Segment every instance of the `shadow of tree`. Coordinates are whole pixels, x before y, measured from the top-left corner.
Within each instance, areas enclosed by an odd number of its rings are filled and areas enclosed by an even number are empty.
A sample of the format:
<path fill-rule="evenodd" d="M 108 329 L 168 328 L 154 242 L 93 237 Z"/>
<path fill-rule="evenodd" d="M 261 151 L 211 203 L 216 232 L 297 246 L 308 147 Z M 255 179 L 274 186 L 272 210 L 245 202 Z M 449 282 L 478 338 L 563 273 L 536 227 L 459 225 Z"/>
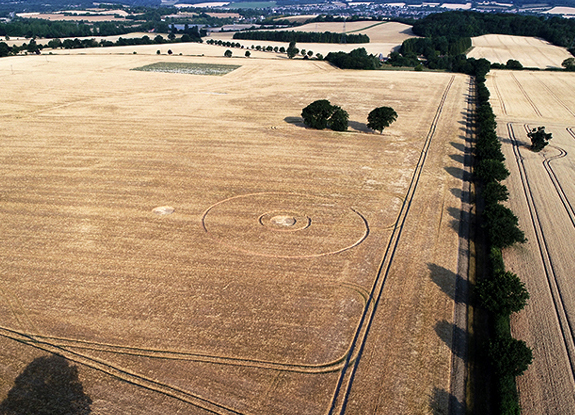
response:
<path fill-rule="evenodd" d="M 435 331 L 438 336 L 452 351 L 455 355 L 463 359 L 466 359 L 465 351 L 459 346 L 464 344 L 468 333 L 464 330 L 445 320 L 442 320 L 437 323 L 435 327 Z"/>
<path fill-rule="evenodd" d="M 432 394 L 430 398 L 430 407 L 432 415 L 446 415 L 450 414 L 455 415 L 461 414 L 461 415 L 465 414 L 465 405 L 458 400 L 457 398 L 446 391 L 438 388 L 434 388 Z"/>
<path fill-rule="evenodd" d="M 305 125 L 302 117 L 285 117 L 284 120 L 287 123 L 302 127 L 305 127 Z"/>
<path fill-rule="evenodd" d="M 469 282 L 450 270 L 432 263 L 428 263 L 427 265 L 430 272 L 430 279 L 445 293 L 453 300 L 457 303 L 461 303 L 465 304 L 468 302 L 467 295 L 471 286 Z"/>
<path fill-rule="evenodd" d="M 355 121 L 348 121 L 349 127 L 350 127 L 357 131 L 368 133 L 374 133 L 374 130 L 368 128 L 366 123 L 359 122 Z"/>
<path fill-rule="evenodd" d="M 16 379 L 13 387 L 9 392 L 7 397 L 0 405 L 0 415 L 90 415 L 92 401 L 89 396 L 84 393 L 83 387 L 78 378 L 78 368 L 70 365 L 66 359 L 58 355 L 51 355 L 38 358 L 31 362 Z"/>

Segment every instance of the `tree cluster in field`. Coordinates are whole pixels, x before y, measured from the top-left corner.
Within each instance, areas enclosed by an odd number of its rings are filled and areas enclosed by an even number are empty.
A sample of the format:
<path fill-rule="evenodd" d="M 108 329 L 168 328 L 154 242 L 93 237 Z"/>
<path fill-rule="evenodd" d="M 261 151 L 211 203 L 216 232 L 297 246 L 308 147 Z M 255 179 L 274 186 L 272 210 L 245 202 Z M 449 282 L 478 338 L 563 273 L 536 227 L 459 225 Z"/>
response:
<path fill-rule="evenodd" d="M 485 84 L 485 77 L 477 79 L 477 91 L 478 105 L 477 114 L 478 132 L 476 148 L 477 163 L 475 171 L 482 184 L 482 195 L 485 205 L 482 216 L 483 224 L 486 230 L 490 247 L 489 265 L 487 275 L 478 281 L 475 290 L 480 305 L 490 313 L 493 330 L 487 349 L 487 357 L 490 362 L 497 381 L 497 390 L 499 414 L 520 414 L 519 400 L 515 378 L 523 373 L 532 361 L 532 351 L 523 341 L 513 338 L 510 333 L 510 315 L 523 309 L 530 296 L 524 284 L 516 274 L 505 270 L 501 249 L 526 240 L 524 234 L 518 227 L 518 219 L 512 211 L 501 203 L 507 200 L 509 194 L 506 186 L 501 183 L 510 174 L 503 163 L 505 158 L 501 150 L 501 144 L 496 133 L 496 121 L 489 100 L 490 93 Z"/>
<path fill-rule="evenodd" d="M 381 67 L 381 63 L 377 57 L 372 54 L 368 55 L 365 48 L 357 48 L 348 53 L 344 52 L 331 52 L 324 58 L 332 64 L 342 69 L 354 69 L 373 70 Z"/>
<path fill-rule="evenodd" d="M 305 124 L 311 128 L 320 129 L 329 128 L 336 131 L 346 131 L 348 127 L 349 114 L 339 106 L 332 105 L 328 100 L 322 99 L 313 102 L 303 109 L 301 114 Z M 367 127 L 381 132 L 382 134 L 383 129 L 387 127 L 397 119 L 397 114 L 391 107 L 379 107 L 371 111 L 368 115 L 368 120 Z"/>
<path fill-rule="evenodd" d="M 355 44 L 362 43 L 369 43 L 370 40 L 368 36 L 363 34 L 346 34 L 330 32 L 312 32 L 290 31 L 243 31 L 234 34 L 233 39 L 252 40 L 259 40 L 283 42 L 316 43 L 351 43 Z"/>
<path fill-rule="evenodd" d="M 414 34 L 425 37 L 445 36 L 454 38 L 459 37 L 473 37 L 488 34 L 500 34 L 535 37 L 540 37 L 558 46 L 572 48 L 575 35 L 575 20 L 558 17 L 518 15 L 516 14 L 499 14 L 481 13 L 466 11 L 455 11 L 442 13 L 432 14 L 415 22 L 412 29 Z"/>
<path fill-rule="evenodd" d="M 28 53 L 34 53 L 38 54 L 45 48 L 58 49 L 56 48 L 71 49 L 119 46 L 142 45 L 174 43 L 202 42 L 201 36 L 193 37 L 185 34 L 179 38 L 169 36 L 167 39 L 160 35 L 155 36 L 153 39 L 146 35 L 140 38 L 124 38 L 120 37 L 115 43 L 107 40 L 102 40 L 99 42 L 94 39 L 66 39 L 62 41 L 59 39 L 53 39 L 45 44 L 39 44 L 32 38 L 29 43 L 25 43 L 20 46 L 15 46 L 9 47 L 5 42 L 0 42 L 0 57 L 19 54 L 18 53 L 24 51 Z"/>
<path fill-rule="evenodd" d="M 444 70 L 472 75 L 485 74 L 489 71 L 491 64 L 488 60 L 484 59 L 467 58 L 465 54 L 461 53 L 456 55 L 451 55 L 448 48 L 447 54 L 443 55 L 441 50 L 432 50 L 431 48 L 435 46 L 440 46 L 444 44 L 431 41 L 427 45 L 423 52 L 423 60 L 419 60 L 419 55 L 412 51 L 413 49 L 413 42 L 404 42 L 412 45 L 403 47 L 399 50 L 404 50 L 405 56 L 400 52 L 392 52 L 386 63 L 395 67 L 414 67 L 421 70 L 425 66 L 430 69 L 437 70 Z M 457 47 L 450 48 L 453 52 L 458 51 Z M 465 45 L 467 37 L 461 42 Z M 426 44 L 422 41 L 421 44 Z"/>

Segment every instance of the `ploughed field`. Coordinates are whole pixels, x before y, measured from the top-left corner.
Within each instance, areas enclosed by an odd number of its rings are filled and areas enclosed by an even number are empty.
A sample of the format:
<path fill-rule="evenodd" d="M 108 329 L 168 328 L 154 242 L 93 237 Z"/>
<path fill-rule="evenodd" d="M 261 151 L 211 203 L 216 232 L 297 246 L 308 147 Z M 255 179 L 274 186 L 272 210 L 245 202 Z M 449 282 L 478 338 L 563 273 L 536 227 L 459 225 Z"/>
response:
<path fill-rule="evenodd" d="M 455 282 L 457 278 L 460 217 L 469 79 L 457 74 L 337 70 L 324 62 L 243 59 L 239 68 L 220 76 L 130 70 L 164 61 L 216 65 L 231 63 L 228 59 L 129 55 L 8 57 L 0 61 L 3 83 L 0 107 L 0 294 L 0 400 L 7 400 L 21 374 L 41 357 L 56 352 L 77 368 L 84 392 L 90 397 L 92 413 L 273 414 L 376 413 L 381 414 L 446 412 L 449 399 Z M 326 98 L 350 112 L 350 131 L 342 133 L 305 129 L 299 114 L 312 101 Z M 382 135 L 367 130 L 367 113 L 381 105 L 392 106 L 400 116 Z"/>
<path fill-rule="evenodd" d="M 512 319 L 512 330 L 515 337 L 522 339 L 533 349 L 534 361 L 525 374 L 518 378 L 522 409 L 524 414 L 572 414 L 575 410 L 574 385 L 575 351 L 572 328 L 575 317 L 575 286 L 572 280 L 575 270 L 573 258 L 573 241 L 575 237 L 575 126 L 575 74 L 568 73 L 521 72 L 493 71 L 488 76 L 487 85 L 491 92 L 491 101 L 498 120 L 498 132 L 504 143 L 503 149 L 511 176 L 506 182 L 511 195 L 510 206 L 519 218 L 519 224 L 528 239 L 528 243 L 508 249 L 504 253 L 506 265 L 524 281 L 531 297 L 526 308 Z M 529 150 L 530 141 L 526 134 L 528 129 L 543 126 L 554 135 L 549 145 L 538 154 Z"/>

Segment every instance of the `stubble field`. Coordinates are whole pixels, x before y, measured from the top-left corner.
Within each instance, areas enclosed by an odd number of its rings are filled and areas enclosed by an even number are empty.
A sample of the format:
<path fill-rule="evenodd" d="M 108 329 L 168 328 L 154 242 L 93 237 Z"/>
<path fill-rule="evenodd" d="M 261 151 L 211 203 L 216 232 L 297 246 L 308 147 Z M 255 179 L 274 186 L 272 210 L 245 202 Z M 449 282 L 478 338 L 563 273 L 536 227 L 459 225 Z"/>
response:
<path fill-rule="evenodd" d="M 503 150 L 512 176 L 506 181 L 511 195 L 509 204 L 519 218 L 520 225 L 528 239 L 527 243 L 507 250 L 504 254 L 506 265 L 524 281 L 531 296 L 526 308 L 512 319 L 512 330 L 515 337 L 522 339 L 533 349 L 534 361 L 526 373 L 518 379 L 523 414 L 572 414 L 575 410 L 574 390 L 575 351 L 572 328 L 575 315 L 575 286 L 572 280 L 575 271 L 572 242 L 575 238 L 575 164 L 573 157 L 575 150 L 575 76 L 570 73 L 549 73 L 492 71 L 487 81 L 498 122 L 498 132 L 504 143 Z M 550 143 L 540 154 L 529 151 L 530 142 L 526 130 L 544 126 L 554 135 Z"/>
<path fill-rule="evenodd" d="M 2 300 L 0 304 L 0 399 L 6 402 L 17 378 L 46 353 L 58 353 L 76 367 L 93 414 L 160 413 L 322 414 L 327 413 L 429 414 L 446 412 L 451 389 L 452 342 L 455 286 L 457 277 L 468 77 L 453 74 L 341 71 L 323 62 L 276 60 L 241 60 L 241 67 L 223 77 L 130 71 L 168 57 L 142 56 L 69 56 L 4 58 L 0 62 L 4 96 L 0 105 L 0 275 Z M 350 132 L 306 130 L 300 120 L 301 109 L 314 100 L 326 98 L 350 112 Z M 390 104 L 400 117 L 383 135 L 370 133 L 365 124 L 369 110 Z M 170 62 L 229 63 L 229 59 L 169 57 Z M 156 214 L 154 208 L 173 207 L 172 214 Z"/>
<path fill-rule="evenodd" d="M 548 42 L 538 38 L 495 34 L 489 34 L 472 38 L 473 48 L 468 54 L 468 57 L 472 57 L 477 59 L 484 58 L 493 63 L 497 63 L 506 64 L 511 59 L 519 61 L 525 67 L 546 69 L 544 68 L 561 68 L 561 63 L 572 55 L 564 48 L 552 45 Z"/>

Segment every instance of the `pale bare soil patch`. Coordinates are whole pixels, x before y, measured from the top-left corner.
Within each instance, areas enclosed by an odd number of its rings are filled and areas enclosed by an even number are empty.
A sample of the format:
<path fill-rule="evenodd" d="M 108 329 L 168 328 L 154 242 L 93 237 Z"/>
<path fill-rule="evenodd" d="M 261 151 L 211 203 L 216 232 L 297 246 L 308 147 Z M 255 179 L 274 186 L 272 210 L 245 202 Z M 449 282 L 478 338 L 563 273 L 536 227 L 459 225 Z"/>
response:
<path fill-rule="evenodd" d="M 504 254 L 506 265 L 524 281 L 531 295 L 527 308 L 512 319 L 513 335 L 526 341 L 534 353 L 534 361 L 526 373 L 518 379 L 523 414 L 572 414 L 575 410 L 573 371 L 571 364 L 575 356 L 571 327 L 575 317 L 575 286 L 571 278 L 575 272 L 572 243 L 575 238 L 575 162 L 573 158 L 575 151 L 575 76 L 570 73 L 550 73 L 493 71 L 488 78 L 491 100 L 498 119 L 498 132 L 504 143 L 503 149 L 511 175 L 507 182 L 511 195 L 510 206 L 519 218 L 520 225 L 529 240 L 526 244 L 506 250 Z M 551 144 L 538 154 L 527 149 L 530 144 L 525 127 L 533 128 L 542 125 L 554 135 Z"/>
<path fill-rule="evenodd" d="M 430 414 L 446 412 L 449 393 L 454 286 L 456 278 L 463 149 L 463 115 L 469 78 L 454 74 L 341 71 L 321 62 L 243 59 L 241 67 L 222 77 L 130 71 L 162 60 L 218 64 L 226 59 L 143 56 L 85 56 L 17 57 L 0 60 L 3 89 L 0 141 L 0 277 L 3 299 L 0 303 L 0 367 L 3 371 L 0 400 L 5 398 L 15 379 L 36 356 L 55 351 L 79 366 L 80 377 L 95 414 L 170 413 L 322 414 L 343 404 L 348 389 L 347 413 Z M 322 97 L 350 111 L 351 130 L 343 133 L 305 129 L 300 120 L 301 108 Z M 390 105 L 400 114 L 396 123 L 381 135 L 367 132 L 366 113 L 379 105 Z M 357 360 L 360 343 L 353 343 L 356 332 L 365 345 L 361 359 Z M 356 368 L 353 384 L 347 377 Z"/>
<path fill-rule="evenodd" d="M 493 63 L 500 63 L 504 64 L 510 59 L 518 60 L 524 67 L 542 68 L 561 67 L 561 63 L 567 58 L 571 57 L 571 54 L 564 48 L 553 45 L 546 41 L 537 38 L 506 35 L 490 34 L 472 38 L 473 48 L 467 56 L 478 59 L 483 57 Z"/>

